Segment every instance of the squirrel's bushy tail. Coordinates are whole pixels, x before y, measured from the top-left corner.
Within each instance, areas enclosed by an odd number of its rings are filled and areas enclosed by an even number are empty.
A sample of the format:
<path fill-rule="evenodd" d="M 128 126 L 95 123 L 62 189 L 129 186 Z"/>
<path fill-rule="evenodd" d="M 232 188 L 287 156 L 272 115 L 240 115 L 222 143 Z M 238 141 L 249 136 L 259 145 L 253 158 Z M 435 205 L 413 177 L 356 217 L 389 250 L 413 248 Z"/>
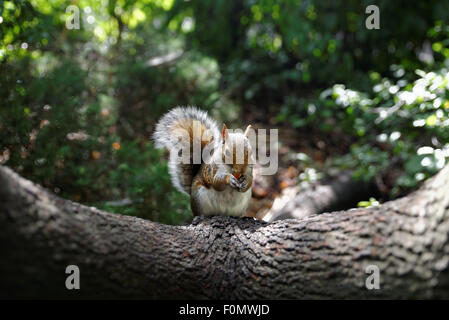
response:
<path fill-rule="evenodd" d="M 193 178 L 199 170 L 201 163 L 194 163 L 193 154 L 193 144 L 200 145 L 202 150 L 207 144 L 218 141 L 220 136 L 216 122 L 208 116 L 207 112 L 201 110 L 194 107 L 176 107 L 163 116 L 156 125 L 156 129 L 153 136 L 156 148 L 165 148 L 170 151 L 169 164 L 169 171 L 173 185 L 180 191 L 190 195 L 191 191 L 191 186 Z M 190 158 L 188 162 L 180 161 L 181 150 L 190 149 Z M 185 133 L 188 139 L 178 139 L 180 132 Z"/>

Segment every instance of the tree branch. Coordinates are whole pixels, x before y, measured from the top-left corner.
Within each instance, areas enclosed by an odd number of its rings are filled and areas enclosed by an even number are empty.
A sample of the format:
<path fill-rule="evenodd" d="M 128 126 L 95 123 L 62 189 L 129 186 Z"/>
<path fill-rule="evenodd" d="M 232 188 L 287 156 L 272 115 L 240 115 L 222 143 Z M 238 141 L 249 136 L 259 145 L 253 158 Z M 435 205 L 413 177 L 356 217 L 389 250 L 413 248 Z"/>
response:
<path fill-rule="evenodd" d="M 178 227 L 159 224 L 133 217 L 107 213 L 62 199 L 20 177 L 8 168 L 0 167 L 0 297 L 147 298 L 419 298 L 449 298 L 449 189 L 449 166 L 425 183 L 421 189 L 404 198 L 375 207 L 314 215 L 298 220 L 285 220 L 267 223 L 245 218 L 216 217 L 196 219 L 192 225 Z M 78 265 L 81 273 L 81 290 L 67 290 L 65 286 L 65 267 L 71 264 Z M 377 265 L 380 271 L 380 290 L 368 290 L 365 286 L 366 277 L 365 268 L 369 265 Z"/>
<path fill-rule="evenodd" d="M 364 200 L 377 193 L 377 191 L 373 183 L 363 181 L 360 179 L 356 181 L 353 177 L 353 173 L 349 171 L 345 171 L 335 176 L 329 178 L 315 186 L 312 186 L 310 189 L 298 191 L 297 195 L 281 197 L 277 199 L 268 213 L 264 216 L 263 220 L 270 222 L 277 220 L 290 219 L 301 219 L 307 216 L 320 213 L 338 210 L 356 205 L 359 201 Z"/>

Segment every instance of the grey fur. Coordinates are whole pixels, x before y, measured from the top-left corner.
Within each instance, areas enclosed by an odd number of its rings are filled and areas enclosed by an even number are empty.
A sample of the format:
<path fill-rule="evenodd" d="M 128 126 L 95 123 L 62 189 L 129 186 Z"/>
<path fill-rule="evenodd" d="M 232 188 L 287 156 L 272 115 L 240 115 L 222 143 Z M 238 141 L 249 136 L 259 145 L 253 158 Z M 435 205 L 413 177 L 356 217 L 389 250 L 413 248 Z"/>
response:
<path fill-rule="evenodd" d="M 222 140 L 216 122 L 208 116 L 208 113 L 195 107 L 176 107 L 164 115 L 157 124 L 153 137 L 156 148 L 160 149 L 165 148 L 170 151 L 174 148 L 170 129 L 173 125 L 184 119 L 190 119 L 197 120 L 204 124 L 206 128 L 210 130 L 215 144 Z M 178 162 L 174 157 L 170 156 L 169 159 L 169 171 L 173 185 L 180 191 L 190 195 L 191 191 L 191 186 L 193 178 L 193 161 L 189 164 L 183 164 Z"/>

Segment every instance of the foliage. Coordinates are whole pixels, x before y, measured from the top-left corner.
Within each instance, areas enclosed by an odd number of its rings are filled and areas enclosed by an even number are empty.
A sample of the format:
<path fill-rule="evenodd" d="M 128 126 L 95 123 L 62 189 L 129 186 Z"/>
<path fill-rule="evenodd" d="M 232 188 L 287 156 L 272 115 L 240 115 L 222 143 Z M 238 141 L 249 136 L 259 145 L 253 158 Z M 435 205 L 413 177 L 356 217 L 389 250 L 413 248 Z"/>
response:
<path fill-rule="evenodd" d="M 332 114 L 340 120 L 332 125 L 348 130 L 348 134 L 358 136 L 357 143 L 353 144 L 350 153 L 335 162 L 342 166 L 356 168 L 355 173 L 365 179 L 371 179 L 380 173 L 384 175 L 398 165 L 406 171 L 396 178 L 394 182 L 393 195 L 397 195 L 400 187 L 412 188 L 420 181 L 425 179 L 434 174 L 443 167 L 449 158 L 449 132 L 447 128 L 449 124 L 449 74 L 446 67 L 434 72 L 415 71 L 420 76 L 417 80 L 411 83 L 401 77 L 395 80 L 383 79 L 376 84 L 373 89 L 375 96 L 370 99 L 365 94 L 348 89 L 341 85 L 336 85 L 330 90 L 323 92 L 321 99 L 323 103 L 323 108 L 318 108 L 320 112 L 328 108 L 332 108 Z M 323 116 L 326 122 L 330 119 Z"/>
<path fill-rule="evenodd" d="M 176 192 L 170 182 L 163 153 L 153 148 L 150 137 L 156 120 L 174 105 L 197 105 L 212 112 L 218 118 L 242 121 L 256 118 L 264 125 L 289 126 L 312 141 L 315 133 L 325 140 L 329 148 L 337 140 L 339 144 L 321 167 L 314 159 L 303 162 L 304 171 L 298 179 L 308 181 L 319 179 L 323 167 L 353 168 L 358 177 L 376 180 L 388 197 L 395 197 L 409 191 L 448 162 L 448 116 L 449 2 L 438 0 L 423 2 L 386 1 L 244 0 L 191 1 L 177 0 L 81 0 L 73 2 L 80 10 L 80 29 L 66 28 L 68 2 L 60 0 L 0 1 L 0 162 L 67 198 L 115 211 L 173 224 L 182 224 L 191 217 L 187 197 Z M 381 30 L 366 30 L 365 25 L 365 7 L 371 4 L 379 5 L 381 15 Z M 361 205 L 370 205 L 376 201 L 370 200 Z"/>
<path fill-rule="evenodd" d="M 436 22 L 449 21 L 449 1 L 408 2 L 383 0 L 377 1 L 367 1 L 353 0 L 341 2 L 332 1 L 292 0 L 275 1 L 271 0 L 192 1 L 176 0 L 172 12 L 179 29 L 182 30 L 185 21 L 193 21 L 194 28 L 185 33 L 191 42 L 217 58 L 220 63 L 226 84 L 236 89 L 242 99 L 258 105 L 263 104 L 267 97 L 274 97 L 284 104 L 293 98 L 304 96 L 312 88 L 326 87 L 338 82 L 360 90 L 369 90 L 370 83 L 365 74 L 369 71 L 374 71 L 386 76 L 391 76 L 390 64 L 400 64 L 406 71 L 412 71 L 423 64 L 415 52 L 421 50 L 430 30 Z M 375 31 L 365 28 L 365 7 L 373 4 L 377 5 L 381 13 L 381 30 Z"/>

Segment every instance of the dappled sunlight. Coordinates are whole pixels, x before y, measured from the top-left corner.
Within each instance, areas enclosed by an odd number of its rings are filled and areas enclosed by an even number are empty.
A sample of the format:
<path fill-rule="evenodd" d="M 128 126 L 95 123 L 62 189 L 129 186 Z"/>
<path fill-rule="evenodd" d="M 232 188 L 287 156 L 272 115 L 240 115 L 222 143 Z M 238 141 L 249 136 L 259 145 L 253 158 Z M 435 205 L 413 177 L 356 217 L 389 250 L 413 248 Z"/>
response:
<path fill-rule="evenodd" d="M 184 224 L 193 217 L 189 209 L 189 198 L 176 192 L 171 185 L 165 155 L 154 148 L 151 138 L 157 119 L 176 105 L 195 105 L 209 112 L 212 117 L 233 127 L 242 127 L 251 123 L 256 129 L 279 128 L 279 171 L 271 176 L 256 175 L 248 215 L 260 218 L 283 207 L 300 194 L 327 184 L 326 179 L 350 171 L 354 179 L 374 184 L 376 190 L 355 201 L 361 206 L 372 206 L 407 194 L 444 167 L 449 158 L 449 59 L 447 6 L 444 2 L 432 1 L 426 5 L 387 3 L 380 5 L 381 22 L 379 29 L 367 29 L 365 7 L 356 2 L 341 6 L 331 1 L 222 1 L 218 2 L 173 0 L 82 0 L 72 3 L 60 0 L 2 1 L 0 15 L 0 100 L 0 164 L 9 166 L 24 176 L 43 185 L 61 196 L 105 209 L 172 224 Z"/>

